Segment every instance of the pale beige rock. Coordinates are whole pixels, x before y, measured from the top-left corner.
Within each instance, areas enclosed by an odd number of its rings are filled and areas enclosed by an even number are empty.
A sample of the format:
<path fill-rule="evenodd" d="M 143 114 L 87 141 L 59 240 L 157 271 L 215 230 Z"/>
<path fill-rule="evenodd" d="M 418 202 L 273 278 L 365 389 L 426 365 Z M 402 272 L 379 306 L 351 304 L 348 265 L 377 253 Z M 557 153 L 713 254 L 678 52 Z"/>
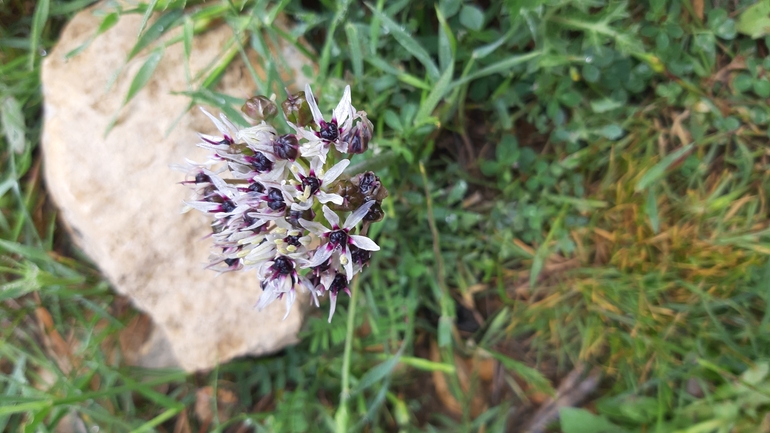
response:
<path fill-rule="evenodd" d="M 183 116 L 175 128 L 165 136 L 174 121 L 185 111 L 190 99 L 168 93 L 187 90 L 182 43 L 168 47 L 150 82 L 122 111 L 112 132 L 104 138 L 105 129 L 126 95 L 131 80 L 149 54 L 143 53 L 129 63 L 111 91 L 104 92 L 111 75 L 122 65 L 136 39 L 141 17 L 137 15 L 122 16 L 120 22 L 73 59 L 65 60 L 63 56 L 94 34 L 100 22 L 93 9 L 78 14 L 64 29 L 59 43 L 43 63 L 42 79 L 45 102 L 45 120 L 42 144 L 47 190 L 61 209 L 60 215 L 71 229 L 75 241 L 97 264 L 119 293 L 130 296 L 135 306 L 152 316 L 155 332 L 145 351 L 154 355 L 142 364 L 159 367 L 177 364 L 189 371 L 207 369 L 237 356 L 268 354 L 296 342 L 301 320 L 301 309 L 297 304 L 286 320 L 282 321 L 285 305 L 277 301 L 261 312 L 253 308 L 261 291 L 254 273 L 225 274 L 217 277 L 215 272 L 204 269 L 210 242 L 202 238 L 209 232 L 209 219 L 197 212 L 180 214 L 183 199 L 188 198 L 189 190 L 178 184 L 185 176 L 168 168 L 189 158 L 203 162 L 206 153 L 197 147 L 196 131 L 215 133 L 214 127 L 196 108 Z M 231 34 L 225 25 L 195 37 L 190 67 L 193 75 L 218 55 Z M 254 85 L 243 65 L 235 63 L 223 78 L 220 92 L 241 96 L 254 93 Z M 299 69 L 303 64 L 294 61 L 295 88 L 301 88 L 305 81 Z M 283 55 L 301 57 L 289 47 L 282 47 Z M 299 304 L 307 304 L 307 298 L 298 298 Z"/>

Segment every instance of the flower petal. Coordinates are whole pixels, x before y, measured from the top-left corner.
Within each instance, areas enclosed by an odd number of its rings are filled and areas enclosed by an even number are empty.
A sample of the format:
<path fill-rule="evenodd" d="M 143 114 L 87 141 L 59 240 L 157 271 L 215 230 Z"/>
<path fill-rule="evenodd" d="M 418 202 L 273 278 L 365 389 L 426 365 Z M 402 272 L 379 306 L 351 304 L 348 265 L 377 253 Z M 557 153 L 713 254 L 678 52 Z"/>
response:
<path fill-rule="evenodd" d="M 309 84 L 306 84 L 305 89 L 305 98 L 313 115 L 314 121 L 315 119 L 316 124 L 320 125 L 320 122 L 324 120 L 322 115 L 319 109 L 316 101 Z"/>
<path fill-rule="evenodd" d="M 336 164 L 332 167 L 323 175 L 322 180 L 322 185 L 329 185 L 335 181 L 343 172 L 347 168 L 350 163 L 350 159 L 343 159 Z"/>
<path fill-rule="evenodd" d="M 337 298 L 337 294 L 335 293 L 330 293 L 330 309 L 328 321 L 330 324 L 332 320 L 332 318 L 336 309 Z"/>
<path fill-rule="evenodd" d="M 362 206 L 348 216 L 344 224 L 343 228 L 350 229 L 356 226 L 367 214 L 372 206 L 374 205 L 375 201 L 371 200 L 362 205 Z"/>
<path fill-rule="evenodd" d="M 296 293 L 294 289 L 292 288 L 286 295 L 286 312 L 282 320 L 285 320 L 291 312 L 291 308 L 296 298 Z"/>
<path fill-rule="evenodd" d="M 295 202 L 291 204 L 291 210 L 294 211 L 304 211 L 311 208 L 312 204 L 313 204 L 312 199 L 304 202 Z"/>
<path fill-rule="evenodd" d="M 348 118 L 352 116 L 353 112 L 353 108 L 351 102 L 351 95 L 350 86 L 346 85 L 343 96 L 337 106 L 333 112 L 333 118 L 337 121 L 338 125 L 345 123 Z"/>
<path fill-rule="evenodd" d="M 349 248 L 345 248 L 343 259 L 344 263 L 343 265 L 346 272 L 348 282 L 351 281 L 355 273 L 353 267 L 352 258 L 351 253 Z"/>
<path fill-rule="evenodd" d="M 299 219 L 299 223 L 305 228 L 310 231 L 317 236 L 321 237 L 322 236 L 329 231 L 326 227 L 319 223 L 303 219 Z"/>
<path fill-rule="evenodd" d="M 230 132 L 222 122 L 202 107 L 200 107 L 200 109 L 215 125 L 220 132 L 224 135 L 228 135 Z"/>
<path fill-rule="evenodd" d="M 365 236 L 357 235 L 349 235 L 352 242 L 358 248 L 370 251 L 379 251 L 380 247 L 373 241 L 369 238 Z"/>
<path fill-rule="evenodd" d="M 330 224 L 333 230 L 339 228 L 339 218 L 337 214 L 331 210 L 325 205 L 324 205 L 322 209 L 325 217 Z"/>
<path fill-rule="evenodd" d="M 268 287 L 260 296 L 256 305 L 256 308 L 261 311 L 268 305 L 278 298 L 279 294 L 276 290 L 268 285 Z"/>
<path fill-rule="evenodd" d="M 324 162 L 319 159 L 321 158 L 313 158 L 310 163 L 310 169 L 314 174 L 317 177 L 322 170 L 323 168 Z"/>
<path fill-rule="evenodd" d="M 318 266 L 322 264 L 332 255 L 333 251 L 330 244 L 327 243 L 326 246 L 321 246 L 316 249 L 314 255 L 311 260 L 305 263 L 302 267 L 305 268 L 310 268 Z"/>
<path fill-rule="evenodd" d="M 299 175 L 300 174 L 305 177 L 307 177 L 307 173 L 304 167 L 300 164 L 295 161 L 295 162 L 292 163 L 290 170 L 295 176 L 295 177 L 298 181 L 302 181 Z"/>
<path fill-rule="evenodd" d="M 326 193 L 322 191 L 318 191 L 316 194 L 318 201 L 322 203 L 326 203 L 331 202 L 338 205 L 342 205 L 344 200 L 341 195 L 335 194 Z"/>

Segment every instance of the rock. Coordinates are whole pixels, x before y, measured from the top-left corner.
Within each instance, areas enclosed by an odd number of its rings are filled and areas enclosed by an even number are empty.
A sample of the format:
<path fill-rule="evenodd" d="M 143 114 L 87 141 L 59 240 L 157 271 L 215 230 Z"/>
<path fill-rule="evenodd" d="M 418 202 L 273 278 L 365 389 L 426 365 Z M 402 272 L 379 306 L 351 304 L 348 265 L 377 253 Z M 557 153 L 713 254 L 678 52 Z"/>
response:
<path fill-rule="evenodd" d="M 179 366 L 188 371 L 205 370 L 238 356 L 268 354 L 296 342 L 303 311 L 295 307 L 285 321 L 281 320 L 285 311 L 283 303 L 274 303 L 261 312 L 253 308 L 261 292 L 255 273 L 232 273 L 219 276 L 205 268 L 210 242 L 203 237 L 210 231 L 208 218 L 196 211 L 181 215 L 182 203 L 190 191 L 179 183 L 185 175 L 170 169 L 169 164 L 182 163 L 187 158 L 203 162 L 206 153 L 194 145 L 199 141 L 196 132 L 215 133 L 213 126 L 196 108 L 185 113 L 190 99 L 169 92 L 187 90 L 182 43 L 168 47 L 151 80 L 120 113 L 114 128 L 105 138 L 105 129 L 125 98 L 131 80 L 149 55 L 149 50 L 130 61 L 111 90 L 106 90 L 109 79 L 122 65 L 136 40 L 141 15 L 124 15 L 113 28 L 95 39 L 89 47 L 68 61 L 63 56 L 94 35 L 100 23 L 93 8 L 79 13 L 65 28 L 58 44 L 44 61 L 42 73 L 45 117 L 42 145 L 47 189 L 61 210 L 60 214 L 76 242 L 93 260 L 119 293 L 129 296 L 133 304 L 152 318 L 153 331 L 136 364 L 153 367 Z M 221 26 L 195 37 L 190 65 L 193 76 L 213 61 L 232 34 L 228 26 Z M 242 62 L 235 61 L 221 80 L 219 92 L 241 96 L 254 94 L 254 84 Z M 288 44 L 280 50 L 292 59 L 290 76 L 298 80 L 291 87 L 301 89 L 306 80 L 300 71 L 302 56 Z M 298 304 L 308 304 L 307 298 L 300 298 Z M 178 124 L 167 132 L 181 114 Z"/>

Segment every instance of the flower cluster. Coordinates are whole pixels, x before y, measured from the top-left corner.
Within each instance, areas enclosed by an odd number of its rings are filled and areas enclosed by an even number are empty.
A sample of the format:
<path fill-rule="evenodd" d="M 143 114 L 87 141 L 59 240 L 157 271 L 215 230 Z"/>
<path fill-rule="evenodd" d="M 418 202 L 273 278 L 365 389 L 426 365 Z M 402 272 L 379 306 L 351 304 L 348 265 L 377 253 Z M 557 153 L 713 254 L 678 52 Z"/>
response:
<path fill-rule="evenodd" d="M 212 151 L 209 160 L 202 163 L 188 161 L 184 168 L 188 175 L 185 183 L 193 188 L 195 197 L 186 203 L 189 208 L 211 215 L 213 244 L 209 267 L 219 271 L 256 270 L 262 291 L 256 306 L 261 309 L 276 300 L 284 300 L 288 314 L 296 298 L 297 288 L 309 291 L 315 304 L 328 292 L 331 302 L 329 322 L 333 316 L 339 292 L 349 293 L 350 280 L 370 262 L 372 252 L 379 250 L 378 245 L 366 236 L 369 225 L 382 219 L 381 201 L 387 196 L 387 191 L 373 172 L 365 172 L 349 177 L 343 173 L 350 163 L 344 154 L 358 154 L 366 151 L 372 136 L 372 125 L 364 112 L 355 110 L 351 103 L 350 87 L 346 87 L 342 98 L 330 116 L 323 116 L 310 89 L 307 85 L 304 93 L 291 94 L 280 107 L 293 133 L 281 134 L 268 122 L 278 114 L 279 108 L 271 99 L 261 96 L 249 99 L 241 110 L 254 121 L 251 127 L 239 128 L 223 115 L 218 118 L 203 110 L 219 130 L 221 136 L 200 135 L 202 142 L 197 145 Z"/>

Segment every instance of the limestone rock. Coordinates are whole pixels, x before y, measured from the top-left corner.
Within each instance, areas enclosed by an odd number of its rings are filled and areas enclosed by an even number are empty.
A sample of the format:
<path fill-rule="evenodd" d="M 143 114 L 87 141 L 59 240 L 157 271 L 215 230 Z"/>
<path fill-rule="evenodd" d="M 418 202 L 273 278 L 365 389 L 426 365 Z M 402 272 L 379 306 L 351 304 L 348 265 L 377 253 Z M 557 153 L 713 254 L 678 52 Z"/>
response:
<path fill-rule="evenodd" d="M 196 132 L 215 133 L 213 126 L 196 108 L 185 113 L 190 99 L 169 92 L 187 90 L 182 43 L 168 47 L 151 80 L 122 111 L 113 130 L 105 137 L 105 128 L 122 103 L 132 79 L 150 53 L 142 53 L 127 64 L 112 90 L 105 90 L 112 74 L 121 67 L 136 40 L 141 16 L 127 15 L 78 55 L 68 60 L 63 57 L 95 33 L 100 21 L 91 8 L 78 14 L 64 29 L 59 43 L 44 62 L 42 72 L 45 118 L 42 146 L 47 187 L 75 241 L 96 263 L 118 292 L 129 296 L 136 307 L 151 315 L 155 332 L 144 349 L 152 358 L 138 363 L 157 367 L 177 365 L 189 371 L 207 369 L 237 356 L 268 354 L 296 342 L 303 312 L 297 306 L 307 303 L 307 298 L 301 298 L 286 320 L 282 321 L 285 305 L 275 302 L 262 312 L 253 308 L 261 291 L 255 273 L 233 273 L 216 276 L 216 272 L 204 269 L 210 243 L 204 237 L 210 231 L 208 218 L 196 212 L 181 214 L 182 200 L 188 198 L 189 190 L 179 184 L 185 174 L 170 170 L 169 164 L 182 163 L 187 158 L 203 162 L 206 153 L 194 145 L 199 141 Z M 232 33 L 225 25 L 196 36 L 190 63 L 192 77 L 217 57 Z M 254 85 L 244 65 L 236 61 L 222 79 L 219 92 L 240 96 L 254 94 Z M 304 87 L 301 56 L 288 45 L 280 48 L 283 55 L 292 57 L 293 88 Z M 167 135 L 167 131 L 181 114 L 179 123 Z"/>

